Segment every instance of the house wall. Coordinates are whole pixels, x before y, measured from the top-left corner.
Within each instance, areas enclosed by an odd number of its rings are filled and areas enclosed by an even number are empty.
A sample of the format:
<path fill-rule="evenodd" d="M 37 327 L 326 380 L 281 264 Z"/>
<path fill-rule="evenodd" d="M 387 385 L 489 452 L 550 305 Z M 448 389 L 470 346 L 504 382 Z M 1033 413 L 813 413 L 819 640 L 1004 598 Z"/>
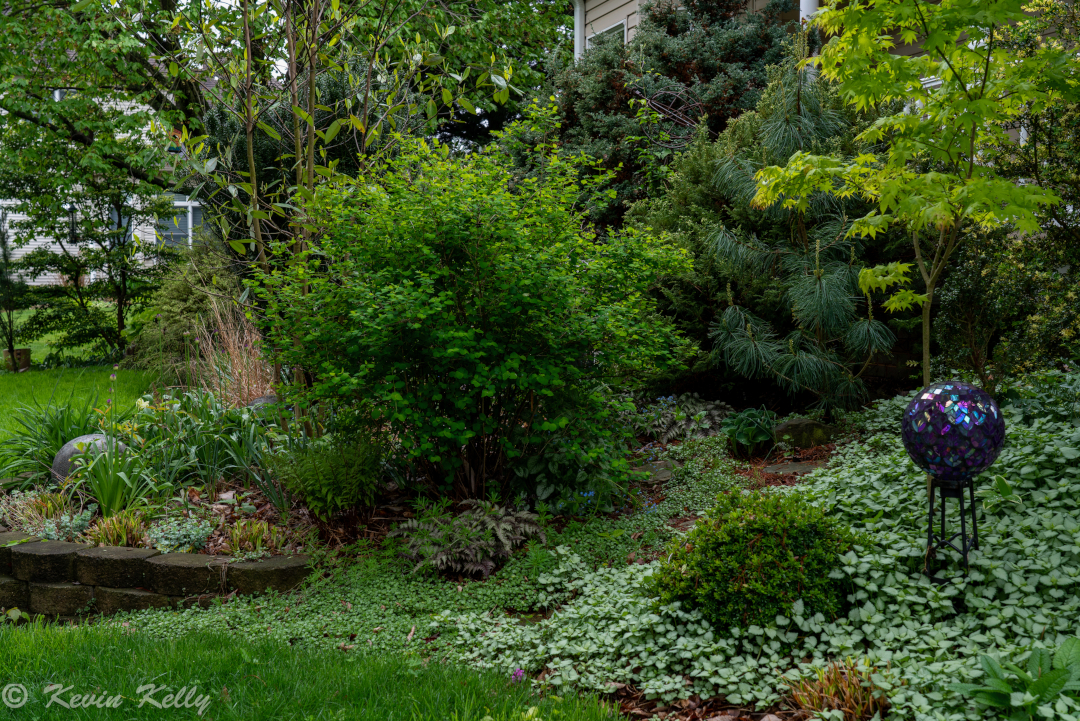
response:
<path fill-rule="evenodd" d="M 157 226 L 148 225 L 135 227 L 132 232 L 144 243 L 156 243 L 164 241 L 171 245 L 191 245 L 193 229 L 202 223 L 201 207 L 197 201 L 188 201 L 185 195 L 174 194 L 174 216 L 159 218 Z M 8 238 L 13 248 L 13 257 L 16 261 L 37 248 L 46 248 L 59 252 L 60 246 L 52 237 L 35 237 L 25 245 L 17 248 L 13 226 L 15 221 L 25 219 L 26 216 L 9 210 L 7 217 Z M 24 279 L 31 285 L 48 285 L 60 283 L 62 279 L 56 274 L 51 273 L 42 275 L 35 279 Z M 16 202 L 10 200 L 0 200 L 0 207 L 12 207 Z"/>
<path fill-rule="evenodd" d="M 585 37 L 587 38 L 612 28 L 620 23 L 624 24 L 624 41 L 629 41 L 633 36 L 639 20 L 639 0 L 585 0 Z M 749 0 L 747 8 L 749 12 L 758 12 L 766 7 L 770 0 Z M 787 19 L 796 20 L 799 16 L 799 10 L 793 10 Z M 810 0 L 816 10 L 817 0 Z M 801 5 L 806 5 L 809 0 L 801 0 Z"/>

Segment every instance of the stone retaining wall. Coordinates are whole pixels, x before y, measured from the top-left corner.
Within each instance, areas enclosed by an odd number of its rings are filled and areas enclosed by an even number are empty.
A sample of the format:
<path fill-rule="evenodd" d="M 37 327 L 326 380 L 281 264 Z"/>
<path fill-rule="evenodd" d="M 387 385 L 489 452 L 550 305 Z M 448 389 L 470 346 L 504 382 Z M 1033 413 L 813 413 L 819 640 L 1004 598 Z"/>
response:
<path fill-rule="evenodd" d="M 67 616 L 169 607 L 185 607 L 206 602 L 214 596 L 231 592 L 254 594 L 271 590 L 286 591 L 295 588 L 309 573 L 307 556 L 277 557 L 255 561 L 228 563 L 224 558 L 197 554 L 177 553 L 162 554 L 155 550 L 115 547 L 92 547 L 74 543 L 41 540 L 19 533 L 0 533 L 0 609 L 18 608 L 36 614 Z"/>

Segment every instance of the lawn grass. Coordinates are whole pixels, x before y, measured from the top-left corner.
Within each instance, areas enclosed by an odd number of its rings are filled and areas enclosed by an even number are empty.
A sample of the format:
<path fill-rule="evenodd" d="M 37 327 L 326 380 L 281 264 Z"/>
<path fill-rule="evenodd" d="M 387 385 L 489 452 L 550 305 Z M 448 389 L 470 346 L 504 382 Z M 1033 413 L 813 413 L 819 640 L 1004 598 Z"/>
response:
<path fill-rule="evenodd" d="M 536 696 L 526 682 L 515 683 L 505 676 L 394 654 L 379 656 L 362 650 L 332 651 L 305 650 L 262 639 L 241 640 L 216 634 L 190 634 L 170 641 L 98 626 L 65 627 L 60 625 L 30 624 L 0 627 L 0 684 L 21 684 L 29 694 L 24 706 L 11 712 L 0 702 L 0 717 L 34 719 L 93 719 L 133 721 L 178 717 L 222 721 L 356 719 L 386 721 L 516 721 L 597 721 L 619 718 L 593 698 Z M 120 698 L 117 708 L 67 708 L 49 699 L 55 697 L 71 705 L 76 693 Z M 147 695 L 161 705 L 171 693 L 181 695 L 181 708 L 138 703 Z M 61 683 L 62 692 L 44 692 L 45 687 Z M 199 696 L 205 697 L 202 715 L 195 706 Z M 138 690 L 153 683 L 155 691 Z"/>
<path fill-rule="evenodd" d="M 133 405 L 135 400 L 149 389 L 155 375 L 149 372 L 126 370 L 116 371 L 117 377 L 114 382 L 108 377 L 114 372 L 111 366 L 95 366 L 82 368 L 39 370 L 33 370 L 22 373 L 0 373 L 0 441 L 19 428 L 19 408 L 23 406 L 61 404 L 73 401 L 79 403 L 96 398 L 103 404 L 110 396 L 118 409 L 125 410 Z M 110 386 L 115 390 L 110 395 Z"/>

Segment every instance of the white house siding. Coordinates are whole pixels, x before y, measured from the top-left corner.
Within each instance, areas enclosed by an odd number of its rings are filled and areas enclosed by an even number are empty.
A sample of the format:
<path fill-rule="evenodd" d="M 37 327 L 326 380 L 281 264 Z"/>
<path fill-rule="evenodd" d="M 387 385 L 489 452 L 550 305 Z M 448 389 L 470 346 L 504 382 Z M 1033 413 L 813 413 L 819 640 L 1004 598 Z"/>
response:
<path fill-rule="evenodd" d="M 637 23 L 638 0 L 586 0 L 585 11 L 586 30 L 585 34 L 587 38 L 610 29 L 622 23 L 624 27 L 624 40 L 630 40 Z"/>
<path fill-rule="evenodd" d="M 624 32 L 624 41 L 629 41 L 633 36 L 639 20 L 639 0 L 585 0 L 585 32 L 586 44 L 591 36 L 610 30 L 622 24 Z M 767 6 L 770 0 L 750 0 L 747 7 L 748 12 L 759 12 Z M 797 20 L 800 15 L 800 10 L 794 10 L 781 17 L 785 20 Z M 816 0 L 801 0 L 801 6 L 812 4 L 815 10 L 817 6 Z M 803 11 L 811 9 L 808 7 Z"/>
<path fill-rule="evenodd" d="M 163 241 L 170 245 L 191 246 L 193 229 L 202 224 L 202 210 L 197 201 L 189 201 L 183 194 L 174 194 L 175 215 L 159 218 L 157 228 L 151 225 L 137 226 L 132 232 L 144 243 L 157 243 Z M 59 244 L 49 237 L 33 238 L 27 245 L 14 249 L 13 256 L 16 260 L 37 248 L 48 248 L 60 252 Z M 50 273 L 42 275 L 35 279 L 26 279 L 31 285 L 48 285 L 60 283 L 61 279 L 57 274 Z M 12 228 L 15 221 L 25 219 L 26 216 L 9 210 L 7 217 L 8 236 L 13 246 L 15 245 L 15 234 Z M 16 201 L 0 200 L 0 206 L 7 207 L 14 205 Z"/>
<path fill-rule="evenodd" d="M 8 210 L 6 223 L 9 242 L 13 248 L 13 257 L 16 261 L 37 248 L 48 248 L 53 247 L 53 239 L 45 237 L 32 239 L 26 246 L 16 247 L 16 236 L 13 228 L 16 221 L 25 220 L 25 215 Z M 55 274 L 46 274 L 34 279 L 24 279 L 33 285 L 45 285 L 58 283 L 60 278 Z M 0 200 L 0 206 L 9 208 L 14 205 L 14 201 Z"/>

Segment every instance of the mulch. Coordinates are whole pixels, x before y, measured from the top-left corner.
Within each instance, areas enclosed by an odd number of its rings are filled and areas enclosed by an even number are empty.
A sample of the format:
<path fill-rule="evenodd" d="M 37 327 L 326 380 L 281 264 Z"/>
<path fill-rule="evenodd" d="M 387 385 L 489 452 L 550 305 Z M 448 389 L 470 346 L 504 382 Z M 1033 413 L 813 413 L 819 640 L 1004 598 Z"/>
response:
<path fill-rule="evenodd" d="M 622 714 L 632 719 L 658 718 L 670 721 L 802 721 L 811 715 L 805 711 L 774 708 L 761 711 L 753 711 L 726 703 L 723 697 L 704 699 L 696 696 L 666 704 L 657 700 L 646 700 L 643 692 L 633 687 L 622 684 L 612 684 L 613 698 Z"/>
<path fill-rule="evenodd" d="M 823 466 L 836 450 L 836 443 L 832 443 L 805 449 L 795 449 L 791 455 L 784 458 L 766 457 L 753 458 L 739 466 L 735 472 L 748 480 L 747 486 L 755 489 L 773 486 L 791 486 L 796 485 L 800 482 L 804 474 L 798 473 L 765 473 L 764 468 L 784 462 L 820 462 Z"/>

